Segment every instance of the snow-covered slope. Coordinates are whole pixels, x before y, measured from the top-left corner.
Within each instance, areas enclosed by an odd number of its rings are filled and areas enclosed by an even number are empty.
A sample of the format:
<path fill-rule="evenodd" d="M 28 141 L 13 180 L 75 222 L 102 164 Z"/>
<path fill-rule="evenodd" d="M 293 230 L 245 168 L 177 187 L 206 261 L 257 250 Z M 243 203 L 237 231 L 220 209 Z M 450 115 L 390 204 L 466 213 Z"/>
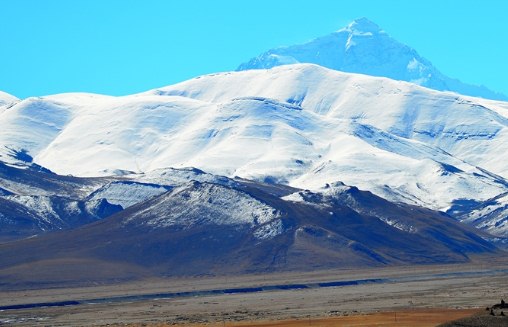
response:
<path fill-rule="evenodd" d="M 184 184 L 167 193 L 163 196 L 158 197 L 146 204 L 150 209 L 137 212 L 129 216 L 126 222 L 132 222 L 154 228 L 164 228 L 175 226 L 186 229 L 202 225 L 225 225 L 238 226 L 247 225 L 254 229 L 254 237 L 264 239 L 276 236 L 282 232 L 282 225 L 280 221 L 280 213 L 275 209 L 265 204 L 248 194 L 222 185 L 193 181 Z"/>
<path fill-rule="evenodd" d="M 414 84 L 382 78 L 340 72 L 309 64 L 280 66 L 270 70 L 257 70 L 207 75 L 178 84 L 136 95 L 121 97 L 110 97 L 82 94 L 65 94 L 21 101 L 0 115 L 2 157 L 14 162 L 13 153 L 21 154 L 58 173 L 86 176 L 139 173 L 166 167 L 195 167 L 216 174 L 285 183 L 299 188 L 318 189 L 340 180 L 392 200 L 419 204 L 435 209 L 447 209 L 457 199 L 486 200 L 508 191 L 504 178 L 508 176 L 506 163 L 508 153 L 507 126 L 507 103 L 468 97 L 423 88 Z M 159 183 L 147 177 L 139 182 Z"/>
<path fill-rule="evenodd" d="M 0 118 L 2 129 L 0 136 L 0 143 L 3 147 L 0 151 L 0 160 L 9 162 L 9 157 L 5 153 L 23 153 L 18 149 L 26 149 L 31 154 L 40 152 L 45 149 L 80 112 L 80 109 L 87 108 L 97 101 L 104 105 L 106 101 L 107 97 L 91 94 L 68 93 L 56 96 L 50 96 L 42 98 L 38 97 L 28 98 L 22 101 L 15 103 L 0 113 Z M 33 159 L 27 156 L 20 158 L 25 161 L 30 161 Z M 15 147 L 10 147 L 15 143 Z"/>
<path fill-rule="evenodd" d="M 101 186 L 110 182 L 110 178 L 78 178 L 67 176 L 59 176 L 37 166 L 26 165 L 22 168 L 10 166 L 0 162 L 0 243 L 11 240 L 30 236 L 41 233 L 57 230 L 74 228 L 106 217 L 122 209 L 119 205 L 113 205 L 103 198 L 90 198 L 88 194 Z"/>
<path fill-rule="evenodd" d="M 460 201 L 449 210 L 449 213 L 456 217 L 460 220 L 465 223 L 486 231 L 495 236 L 502 237 L 506 237 L 508 234 L 508 193 L 505 193 L 483 202 L 471 201 Z M 503 243 L 507 244 L 508 240 L 504 238 Z"/>
<path fill-rule="evenodd" d="M 508 176 L 503 153 L 508 153 L 506 138 L 506 103 L 482 100 L 429 90 L 412 84 L 368 76 L 342 73 L 311 65 L 292 65 L 266 70 L 210 75 L 150 92 L 154 94 L 184 96 L 203 101 L 219 104 L 221 109 L 233 108 L 239 114 L 229 113 L 233 118 L 236 137 L 229 138 L 223 147 L 213 147 L 215 156 L 229 159 L 222 163 L 222 168 L 231 164 L 236 170 L 221 172 L 253 178 L 269 177 L 301 188 L 316 188 L 337 180 L 369 190 L 391 199 L 414 202 L 443 210 L 452 198 L 481 198 L 488 193 L 495 194 L 506 187 L 503 179 L 482 170 L 478 166 L 503 176 Z M 217 169 L 206 155 L 188 164 L 206 169 Z M 248 126 L 239 127 L 246 117 Z M 214 137 L 213 142 L 220 142 L 223 137 Z M 219 135 L 229 132 L 223 128 Z M 218 119 L 209 125 L 216 126 Z M 220 120 L 227 122 L 229 118 L 225 117 Z M 234 153 L 243 153 L 232 158 Z"/>
<path fill-rule="evenodd" d="M 19 99 L 7 93 L 0 91 L 0 115 L 4 110 L 4 109 L 14 104 L 19 101 Z"/>
<path fill-rule="evenodd" d="M 211 183 L 227 187 L 239 187 L 239 183 L 223 176 L 212 175 L 194 168 L 176 169 L 160 169 L 143 174 L 132 174 L 128 176 L 93 178 L 83 178 L 57 175 L 41 167 L 27 163 L 16 166 L 8 165 L 0 161 L 0 243 L 12 240 L 50 232 L 55 230 L 72 229 L 107 217 L 117 212 L 151 199 L 176 188 L 189 183 L 190 181 Z M 239 201 L 233 198 L 234 208 L 246 207 L 241 211 L 232 214 L 238 216 L 248 209 L 248 201 Z M 265 214 L 262 210 L 258 215 Z M 214 200 L 216 208 L 218 202 Z M 199 202 L 194 204 L 199 207 Z"/>
<path fill-rule="evenodd" d="M 354 21 L 347 26 L 331 34 L 315 39 L 303 44 L 272 49 L 239 66 L 238 70 L 271 68 L 275 66 L 299 63 L 314 63 L 331 69 L 348 72 L 387 77 L 397 80 L 407 81 L 438 90 L 448 90 L 463 94 L 491 99 L 508 100 L 507 96 L 490 90 L 485 87 L 465 84 L 457 80 L 446 76 L 440 72 L 426 59 L 422 57 L 413 49 L 393 39 L 377 25 L 365 18 L 361 18 Z"/>
<path fill-rule="evenodd" d="M 126 180 L 124 181 L 116 181 L 106 184 L 89 195 L 88 200 L 97 200 L 105 199 L 112 204 L 119 205 L 124 209 L 155 196 L 156 196 L 168 191 L 171 188 L 162 185 L 141 183 Z"/>

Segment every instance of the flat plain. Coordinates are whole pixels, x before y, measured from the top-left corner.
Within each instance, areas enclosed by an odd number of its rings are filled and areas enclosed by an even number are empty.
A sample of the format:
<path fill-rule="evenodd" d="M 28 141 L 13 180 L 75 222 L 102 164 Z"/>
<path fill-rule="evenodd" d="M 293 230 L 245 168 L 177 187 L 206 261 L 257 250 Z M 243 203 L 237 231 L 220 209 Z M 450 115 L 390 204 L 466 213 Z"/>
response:
<path fill-rule="evenodd" d="M 352 269 L 319 271 L 300 273 L 280 273 L 234 276 L 151 279 L 126 283 L 83 287 L 1 291 L 0 306 L 6 306 L 74 301 L 76 305 L 60 306 L 38 306 L 21 309 L 8 309 L 0 311 L 0 324 L 26 326 L 73 326 L 140 325 L 155 326 L 178 325 L 198 326 L 202 325 L 221 326 L 346 326 L 432 326 L 479 312 L 488 306 L 508 298 L 508 264 L 503 258 L 495 261 L 456 265 L 411 266 L 356 270 Z M 304 288 L 284 289 L 269 287 L 276 285 L 308 285 Z M 217 290 L 236 290 L 225 294 Z"/>

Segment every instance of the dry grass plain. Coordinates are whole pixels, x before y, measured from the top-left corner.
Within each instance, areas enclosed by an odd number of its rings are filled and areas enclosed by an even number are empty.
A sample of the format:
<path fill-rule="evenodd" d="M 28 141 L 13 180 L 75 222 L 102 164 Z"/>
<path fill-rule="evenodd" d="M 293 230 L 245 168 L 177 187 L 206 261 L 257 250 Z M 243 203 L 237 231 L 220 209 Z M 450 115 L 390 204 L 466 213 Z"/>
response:
<path fill-rule="evenodd" d="M 478 312 L 508 296 L 508 265 L 503 261 L 487 264 L 398 267 L 378 269 L 324 271 L 304 273 L 285 273 L 231 277 L 168 279 L 154 279 L 116 285 L 99 285 L 88 287 L 39 290 L 5 291 L 0 292 L 0 305 L 108 298 L 113 300 L 102 303 L 89 303 L 72 306 L 36 308 L 0 311 L 0 325 L 33 326 L 181 326 L 369 326 L 433 326 Z M 263 292 L 136 300 L 115 302 L 114 298 L 119 296 L 195 290 L 202 290 L 269 285 L 364 279 L 368 278 L 385 278 L 386 282 L 335 287 L 264 291 Z"/>
<path fill-rule="evenodd" d="M 413 309 L 395 311 L 332 317 L 322 318 L 310 317 L 290 320 L 270 321 L 230 322 L 222 322 L 206 324 L 204 326 L 215 327 L 223 326 L 236 327 L 305 327 L 309 326 L 330 327 L 342 326 L 353 327 L 392 327 L 427 327 L 436 326 L 444 322 L 470 316 L 477 313 L 479 309 Z M 163 323 L 156 323 L 154 324 L 129 324 L 128 327 L 139 327 L 143 326 L 156 327 L 166 327 L 175 325 Z M 203 326 L 203 324 L 187 324 L 186 327 L 194 327 Z M 121 327 L 126 325 L 117 325 Z"/>

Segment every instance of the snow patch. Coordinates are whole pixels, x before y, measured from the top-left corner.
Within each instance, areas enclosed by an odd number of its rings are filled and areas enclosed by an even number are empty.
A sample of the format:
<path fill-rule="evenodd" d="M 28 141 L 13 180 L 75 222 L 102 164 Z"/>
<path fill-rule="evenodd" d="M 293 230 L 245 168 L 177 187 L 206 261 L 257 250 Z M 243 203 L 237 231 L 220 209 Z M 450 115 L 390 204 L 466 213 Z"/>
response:
<path fill-rule="evenodd" d="M 417 228 L 413 226 L 400 221 L 396 219 L 392 219 L 383 217 L 378 217 L 378 219 L 387 224 L 402 231 L 410 233 L 414 233 L 413 234 L 418 232 Z"/>
<path fill-rule="evenodd" d="M 89 201 L 95 201 L 104 198 L 110 203 L 122 206 L 125 209 L 135 204 L 139 203 L 168 191 L 169 187 L 164 187 L 159 185 L 139 183 L 127 181 L 116 181 L 108 184 L 93 192 L 89 197 Z"/>
<path fill-rule="evenodd" d="M 254 231 L 253 235 L 257 238 L 263 240 L 271 239 L 283 233 L 284 229 L 283 224 L 281 219 L 274 219 L 274 220 L 264 225 L 263 225 Z"/>
<path fill-rule="evenodd" d="M 6 197 L 7 199 L 20 204 L 30 209 L 36 213 L 48 224 L 53 225 L 57 222 L 60 223 L 61 221 L 59 215 L 55 212 L 53 207 L 53 203 L 50 197 L 42 196 L 15 195 L 14 195 Z M 68 211 L 72 212 L 73 210 L 72 206 L 70 206 Z"/>
<path fill-rule="evenodd" d="M 154 227 L 184 226 L 186 228 L 199 224 L 228 225 L 246 225 L 253 227 L 268 223 L 275 219 L 280 218 L 280 214 L 277 210 L 242 192 L 230 188 L 214 184 L 193 182 L 176 188 L 166 195 L 157 198 L 157 204 L 142 211 L 135 217 L 131 217 L 129 221 L 143 220 L 143 224 Z"/>

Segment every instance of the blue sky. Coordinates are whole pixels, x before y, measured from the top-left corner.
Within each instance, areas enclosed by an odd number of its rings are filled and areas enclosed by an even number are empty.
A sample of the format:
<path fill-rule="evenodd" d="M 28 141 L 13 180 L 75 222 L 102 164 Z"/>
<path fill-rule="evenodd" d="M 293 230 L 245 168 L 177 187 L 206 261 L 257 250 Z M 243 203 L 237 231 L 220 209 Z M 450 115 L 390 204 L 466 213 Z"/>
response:
<path fill-rule="evenodd" d="M 272 0 L 243 1 L 109 0 L 0 0 L 0 89 L 21 98 L 65 92 L 91 92 L 116 95 L 129 94 L 171 84 L 206 73 L 233 70 L 241 63 L 272 47 L 299 43 L 337 30 L 356 18 L 366 17 L 377 23 L 394 38 L 414 48 L 444 73 L 468 83 L 484 85 L 494 90 L 508 94 L 508 66 L 506 58 L 508 53 L 508 23 L 506 17 L 508 1 L 482 0 L 371 1 L 351 0 L 276 1 Z"/>

